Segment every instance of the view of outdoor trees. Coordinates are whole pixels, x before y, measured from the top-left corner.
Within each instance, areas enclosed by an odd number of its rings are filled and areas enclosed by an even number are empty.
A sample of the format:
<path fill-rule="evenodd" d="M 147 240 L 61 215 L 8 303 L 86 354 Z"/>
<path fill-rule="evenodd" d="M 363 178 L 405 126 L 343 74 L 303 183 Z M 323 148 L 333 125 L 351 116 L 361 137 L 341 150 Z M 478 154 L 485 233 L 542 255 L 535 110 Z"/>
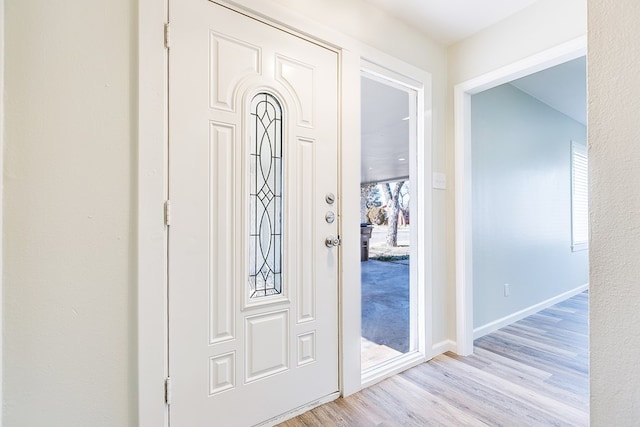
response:
<path fill-rule="evenodd" d="M 396 247 L 398 244 L 398 226 L 409 225 L 409 185 L 408 181 L 397 181 L 393 182 L 365 184 L 361 185 L 361 222 L 376 225 L 387 225 L 387 230 L 386 242 L 389 247 Z"/>

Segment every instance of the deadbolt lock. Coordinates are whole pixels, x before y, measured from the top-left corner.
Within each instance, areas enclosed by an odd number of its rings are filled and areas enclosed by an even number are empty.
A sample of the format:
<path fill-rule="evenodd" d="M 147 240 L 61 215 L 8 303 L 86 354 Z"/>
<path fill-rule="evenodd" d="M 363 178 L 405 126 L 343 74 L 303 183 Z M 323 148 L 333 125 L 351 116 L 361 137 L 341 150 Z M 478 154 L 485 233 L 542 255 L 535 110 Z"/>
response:
<path fill-rule="evenodd" d="M 325 218 L 326 222 L 330 224 L 334 222 L 335 220 L 335 213 L 332 211 L 328 211 L 325 216 Z"/>
<path fill-rule="evenodd" d="M 336 247 L 340 245 L 340 237 L 328 236 L 325 241 L 325 245 L 329 248 Z"/>

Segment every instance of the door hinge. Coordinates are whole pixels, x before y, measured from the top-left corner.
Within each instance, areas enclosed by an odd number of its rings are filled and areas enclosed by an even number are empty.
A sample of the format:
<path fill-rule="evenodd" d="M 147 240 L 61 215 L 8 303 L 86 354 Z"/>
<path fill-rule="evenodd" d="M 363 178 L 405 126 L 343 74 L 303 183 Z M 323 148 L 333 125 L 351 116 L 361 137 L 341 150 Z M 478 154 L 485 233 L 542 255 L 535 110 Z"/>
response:
<path fill-rule="evenodd" d="M 169 49 L 170 47 L 170 23 L 165 23 L 164 26 L 164 42 L 165 48 Z"/>
<path fill-rule="evenodd" d="M 166 226 L 170 226 L 171 220 L 171 205 L 170 200 L 166 200 L 164 206 L 164 221 Z"/>
<path fill-rule="evenodd" d="M 165 380 L 164 384 L 165 388 L 165 401 L 167 405 L 171 405 L 171 396 L 172 398 L 171 389 L 171 380 L 168 376 Z"/>

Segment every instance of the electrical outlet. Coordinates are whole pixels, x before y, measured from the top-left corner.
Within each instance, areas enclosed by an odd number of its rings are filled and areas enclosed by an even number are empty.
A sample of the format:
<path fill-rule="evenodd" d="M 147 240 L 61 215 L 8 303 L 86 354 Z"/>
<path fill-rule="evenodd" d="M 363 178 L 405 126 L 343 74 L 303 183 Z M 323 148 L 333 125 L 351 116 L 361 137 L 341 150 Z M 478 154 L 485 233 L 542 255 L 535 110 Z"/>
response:
<path fill-rule="evenodd" d="M 510 284 L 506 283 L 504 285 L 504 297 L 509 297 L 510 293 Z"/>

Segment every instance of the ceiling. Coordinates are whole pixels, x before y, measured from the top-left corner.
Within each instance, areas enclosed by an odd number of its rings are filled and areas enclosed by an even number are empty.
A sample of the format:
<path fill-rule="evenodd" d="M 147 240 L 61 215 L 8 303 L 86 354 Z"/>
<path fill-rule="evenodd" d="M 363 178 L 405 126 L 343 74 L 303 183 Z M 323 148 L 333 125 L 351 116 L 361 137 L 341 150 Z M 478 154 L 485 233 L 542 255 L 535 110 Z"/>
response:
<path fill-rule="evenodd" d="M 517 88 L 586 126 L 587 122 L 586 89 L 586 58 L 582 57 L 510 82 Z"/>
<path fill-rule="evenodd" d="M 463 39 L 504 19 L 536 2 L 538 0 L 364 0 L 375 5 L 401 20 L 421 31 L 432 39 L 444 44 L 449 45 Z"/>
<path fill-rule="evenodd" d="M 409 176 L 409 121 L 404 119 L 410 114 L 408 93 L 367 78 L 362 78 L 362 182 L 388 181 Z M 534 3 L 537 0 L 364 0 L 381 8 L 436 40 L 447 45 L 465 38 L 504 19 Z M 513 81 L 512 85 L 581 123 L 586 125 L 586 61 L 583 57 Z"/>
<path fill-rule="evenodd" d="M 409 104 L 410 100 L 408 92 L 396 88 L 369 78 L 361 77 L 361 138 L 362 143 L 361 176 L 361 183 L 388 181 L 409 177 Z"/>

